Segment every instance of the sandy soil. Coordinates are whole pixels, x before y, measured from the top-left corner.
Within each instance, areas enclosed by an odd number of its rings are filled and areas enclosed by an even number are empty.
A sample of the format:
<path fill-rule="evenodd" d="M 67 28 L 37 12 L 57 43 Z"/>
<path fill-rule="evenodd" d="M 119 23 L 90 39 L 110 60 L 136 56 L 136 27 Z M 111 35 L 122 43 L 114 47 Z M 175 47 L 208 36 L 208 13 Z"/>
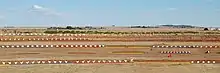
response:
<path fill-rule="evenodd" d="M 62 59 L 68 60 L 81 59 L 129 59 L 133 58 L 134 59 L 157 60 L 165 59 L 186 60 L 209 59 L 220 59 L 220 54 L 217 54 L 220 50 L 219 48 L 214 49 L 202 48 L 165 48 L 152 48 L 148 47 L 144 48 L 129 47 L 129 48 L 124 47 L 120 48 L 114 47 L 110 48 L 109 47 L 105 48 L 0 48 L 0 60 L 30 60 Z M 0 65 L 0 73 L 104 73 L 149 73 L 205 73 L 219 73 L 220 65 L 218 64 L 207 64 L 209 65 L 204 64 L 178 65 L 174 64 L 160 63 L 134 63 L 130 64 L 96 64 L 74 65 L 26 65 L 12 66 Z M 159 42 L 144 41 L 140 42 L 106 42 L 108 41 L 102 42 L 61 42 L 57 41 L 41 42 L 36 42 L 30 41 L 28 42 L 0 42 L 1 45 L 19 45 L 42 44 L 42 45 L 49 44 L 94 44 L 117 45 L 146 45 L 150 46 L 155 45 L 220 45 L 220 43 L 212 42 L 165 42 L 167 41 Z M 104 31 L 138 31 L 138 32 L 145 31 L 189 31 L 187 30 L 196 31 L 200 31 L 203 29 L 170 29 L 166 28 L 160 29 L 136 29 L 116 28 L 108 28 Z M 166 57 L 169 54 L 161 54 L 160 51 L 191 51 L 192 54 L 173 54 L 171 58 Z M 120 55 L 116 54 L 112 54 L 112 52 L 116 52 L 118 51 L 137 51 L 144 52 L 144 54 L 126 54 Z M 42 33 L 45 29 L 24 30 L 27 31 L 39 32 Z M 205 54 L 206 50 L 210 50 L 211 54 Z M 14 30 L 10 30 L 6 32 L 15 32 Z M 18 31 L 24 31 L 23 29 Z M 0 33 L 4 33 L 1 30 Z M 101 32 L 105 30 L 100 30 Z"/>
<path fill-rule="evenodd" d="M 140 63 L 142 64 L 104 64 L 106 65 L 100 64 L 82 65 L 38 65 L 20 66 L 0 66 L 0 72 L 3 73 L 147 73 L 145 72 L 154 73 L 219 73 L 219 71 L 220 65 L 211 65 L 213 64 L 206 65 L 202 64 L 194 65 L 184 65 L 166 64 L 146 64 Z"/>

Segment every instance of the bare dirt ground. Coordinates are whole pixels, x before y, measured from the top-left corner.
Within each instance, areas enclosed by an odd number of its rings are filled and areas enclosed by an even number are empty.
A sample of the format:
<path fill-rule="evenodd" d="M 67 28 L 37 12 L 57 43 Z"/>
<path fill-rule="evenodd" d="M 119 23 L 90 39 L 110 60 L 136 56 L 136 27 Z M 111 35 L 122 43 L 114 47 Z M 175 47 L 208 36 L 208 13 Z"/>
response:
<path fill-rule="evenodd" d="M 220 59 L 220 54 L 217 54 L 220 50 L 219 48 L 212 49 L 208 48 L 156 48 L 146 47 L 142 48 L 132 47 L 120 47 L 122 48 L 114 47 L 106 47 L 102 48 L 0 48 L 0 59 L 3 60 L 41 60 L 55 59 L 53 60 L 60 59 L 64 60 L 85 59 L 129 59 L 133 58 L 133 59 L 156 60 L 166 59 L 175 60 L 182 60 L 215 59 Z M 109 73 L 165 73 L 219 73 L 220 65 L 218 64 L 198 64 L 182 65 L 178 64 L 158 63 L 132 63 L 130 64 L 80 64 L 76 65 L 72 64 L 46 65 L 16 65 L 18 66 L 10 65 L 0 65 L 0 73 L 104 73 L 102 72 Z M 220 45 L 220 43 L 216 42 L 177 42 L 157 41 L 151 42 L 153 41 L 128 42 L 116 41 L 118 42 L 106 41 L 93 42 L 89 41 L 80 42 L 50 41 L 22 41 L 24 42 L 18 41 L 17 42 L 0 42 L 1 45 L 31 45 L 36 44 L 43 45 L 48 44 L 46 45 L 53 44 L 94 44 L 117 45 L 146 45 L 150 46 L 155 45 Z M 136 31 L 140 32 L 145 31 L 202 31 L 202 29 L 170 29 L 166 28 L 160 29 L 136 29 L 116 28 L 109 28 L 104 31 Z M 170 58 L 167 57 L 168 54 L 161 54 L 160 51 L 191 51 L 192 54 L 172 54 L 172 57 Z M 29 29 L 24 31 L 29 31 L 37 33 L 42 33 L 46 29 L 34 30 Z M 111 52 L 124 52 L 122 51 L 130 52 L 130 54 L 114 54 Z M 131 51 L 135 51 L 144 52 L 143 54 L 131 54 Z M 205 54 L 208 49 L 211 53 Z M 6 33 L 13 32 L 15 31 L 11 30 Z M 129 39 L 128 37 L 123 39 Z M 18 31 L 23 31 L 23 29 Z M 166 35 L 163 37 L 168 37 Z M 10 37 L 15 37 L 14 35 Z M 102 31 L 104 30 L 99 30 Z M 23 36 L 18 36 L 21 37 Z"/>
<path fill-rule="evenodd" d="M 213 65 L 211 64 L 207 65 L 203 64 L 193 65 L 184 65 L 166 64 L 161 63 L 159 64 L 147 64 L 141 63 L 139 64 L 116 64 L 118 65 L 110 64 L 104 64 L 106 65 L 100 64 L 82 65 L 38 65 L 20 66 L 0 66 L 0 72 L 3 73 L 149 73 L 147 72 L 152 73 L 219 73 L 220 69 L 219 71 L 220 66 L 218 65 Z"/>

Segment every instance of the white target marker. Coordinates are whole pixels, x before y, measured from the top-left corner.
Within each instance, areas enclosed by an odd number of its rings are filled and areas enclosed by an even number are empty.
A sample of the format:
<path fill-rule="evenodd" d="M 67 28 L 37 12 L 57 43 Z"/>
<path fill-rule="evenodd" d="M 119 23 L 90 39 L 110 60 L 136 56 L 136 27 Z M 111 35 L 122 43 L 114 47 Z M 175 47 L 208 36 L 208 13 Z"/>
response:
<path fill-rule="evenodd" d="M 134 59 L 129 60 L 132 62 L 133 62 Z"/>
<path fill-rule="evenodd" d="M 35 45 L 31 45 L 32 49 L 34 46 Z"/>
<path fill-rule="evenodd" d="M 57 63 L 57 61 L 52 61 L 55 63 Z"/>
<path fill-rule="evenodd" d="M 79 61 L 76 61 L 76 63 L 79 63 Z"/>
<path fill-rule="evenodd" d="M 99 63 L 102 61 L 98 60 L 98 64 Z"/>
<path fill-rule="evenodd" d="M 56 47 L 59 47 L 59 45 L 56 45 Z"/>
<path fill-rule="evenodd" d="M 89 47 L 92 47 L 92 45 L 89 45 Z"/>
<path fill-rule="evenodd" d="M 83 61 L 80 62 L 85 63 L 84 59 Z"/>
<path fill-rule="evenodd" d="M 66 45 L 66 47 L 69 47 L 69 45 Z"/>
<path fill-rule="evenodd" d="M 52 61 L 48 61 L 49 65 L 51 62 Z"/>
<path fill-rule="evenodd" d="M 50 45 L 46 45 L 47 49 L 49 46 Z"/>
<path fill-rule="evenodd" d="M 23 62 L 20 62 L 20 64 L 23 64 Z"/>
<path fill-rule="evenodd" d="M 62 63 L 62 61 L 59 61 L 59 63 Z"/>
<path fill-rule="evenodd" d="M 53 47 L 53 45 L 50 45 L 50 47 Z"/>
<path fill-rule="evenodd" d="M 113 62 L 118 62 L 115 60 L 113 60 Z"/>
<path fill-rule="evenodd" d="M 29 45 L 25 46 L 28 48 L 29 48 Z"/>
<path fill-rule="evenodd" d="M 208 65 L 210 62 L 211 61 L 207 61 Z"/>
<path fill-rule="evenodd" d="M 65 63 L 68 63 L 68 61 L 65 61 Z"/>
<path fill-rule="evenodd" d="M 127 62 L 127 60 L 124 60 L 124 62 Z"/>
<path fill-rule="evenodd" d="M 205 61 L 202 61 L 202 63 L 205 63 Z"/>
<path fill-rule="evenodd" d="M 42 49 L 44 46 L 45 45 L 41 45 Z"/>
<path fill-rule="evenodd" d="M 102 45 L 99 45 L 99 47 L 102 47 Z"/>
<path fill-rule="evenodd" d="M 8 64 L 11 64 L 11 62 L 8 62 Z"/>
<path fill-rule="evenodd" d="M 216 63 L 214 60 L 212 63 Z"/>
<path fill-rule="evenodd" d="M 89 61 L 86 62 L 89 63 L 90 63 L 90 59 Z"/>
<path fill-rule="evenodd" d="M 27 61 L 26 64 L 29 64 L 29 61 Z"/>
<path fill-rule="evenodd" d="M 2 64 L 7 64 L 4 62 L 2 62 Z"/>
<path fill-rule="evenodd" d="M 45 62 L 46 61 L 42 61 L 43 65 Z"/>
<path fill-rule="evenodd" d="M 191 61 L 191 63 L 194 63 L 194 61 Z"/>
<path fill-rule="evenodd" d="M 109 60 L 107 61 L 110 63 L 113 61 Z"/>
<path fill-rule="evenodd" d="M 64 47 L 64 45 L 61 45 L 61 47 Z"/>
<path fill-rule="evenodd" d="M 95 63 L 95 60 L 91 61 L 94 63 Z"/>
<path fill-rule="evenodd" d="M 104 60 L 103 60 L 102 59 L 103 63 L 107 62 Z"/>
<path fill-rule="evenodd" d="M 8 44 L 6 47 L 7 48 L 9 48 Z"/>
<path fill-rule="evenodd" d="M 36 45 L 37 49 L 39 46 L 40 45 Z"/>
<path fill-rule="evenodd" d="M 33 64 L 36 62 L 34 61 L 30 62 Z"/>
<path fill-rule="evenodd" d="M 19 62 L 14 62 L 14 64 L 17 64 Z"/>
<path fill-rule="evenodd" d="M 200 63 L 200 61 L 197 61 L 197 63 Z"/>
<path fill-rule="evenodd" d="M 121 63 L 123 61 L 119 60 L 117 60 Z"/>

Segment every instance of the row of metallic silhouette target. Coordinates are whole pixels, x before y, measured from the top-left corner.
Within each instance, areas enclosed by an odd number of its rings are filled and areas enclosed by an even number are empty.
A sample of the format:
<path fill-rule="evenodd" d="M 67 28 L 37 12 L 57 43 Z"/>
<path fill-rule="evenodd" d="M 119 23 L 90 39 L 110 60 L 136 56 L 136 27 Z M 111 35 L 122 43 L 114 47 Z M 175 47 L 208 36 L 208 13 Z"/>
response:
<path fill-rule="evenodd" d="M 5 34 L 0 34 L 0 36 L 85 36 L 87 34 L 52 34 L 38 33 L 18 33 L 20 34 L 12 33 L 9 33 Z"/>
<path fill-rule="evenodd" d="M 191 51 L 162 51 L 159 53 L 166 54 L 191 54 Z"/>
<path fill-rule="evenodd" d="M 0 41 L 56 41 L 69 40 L 90 40 L 87 38 L 1 38 Z"/>
<path fill-rule="evenodd" d="M 80 47 L 85 48 L 98 48 L 105 47 L 105 45 L 0 45 L 0 48 L 75 48 L 79 47 L 80 49 Z"/>
<path fill-rule="evenodd" d="M 200 45 L 202 46 L 196 45 L 191 45 L 193 46 L 189 45 L 188 46 L 186 45 L 182 45 L 184 46 L 178 45 L 163 45 L 161 46 L 151 46 L 154 48 L 220 48 L 220 46 L 215 45 L 213 46 L 208 45 L 210 46 L 207 45 L 205 46 Z"/>
<path fill-rule="evenodd" d="M 30 64 L 69 64 L 67 63 L 79 64 L 94 63 L 129 63 L 133 62 L 133 60 L 129 60 L 126 59 L 122 60 L 40 60 L 36 61 L 32 60 L 33 61 L 29 60 L 31 61 L 25 60 L 27 61 L 23 60 L 25 61 L 1 61 L 0 64 L 7 65 L 5 64 L 10 65 L 15 65 Z"/>
<path fill-rule="evenodd" d="M 30 60 L 18 61 L 2 61 L 1 60 L 0 65 L 21 65 L 36 64 L 89 64 L 104 63 L 114 63 L 112 64 L 117 63 L 131 63 L 136 62 L 132 59 L 128 60 L 129 59 L 126 59 L 122 60 L 32 60 L 28 61 Z M 214 64 L 218 63 L 214 60 L 193 60 L 191 61 L 187 61 L 190 62 L 192 64 Z M 151 61 L 149 62 L 153 62 L 155 61 Z"/>

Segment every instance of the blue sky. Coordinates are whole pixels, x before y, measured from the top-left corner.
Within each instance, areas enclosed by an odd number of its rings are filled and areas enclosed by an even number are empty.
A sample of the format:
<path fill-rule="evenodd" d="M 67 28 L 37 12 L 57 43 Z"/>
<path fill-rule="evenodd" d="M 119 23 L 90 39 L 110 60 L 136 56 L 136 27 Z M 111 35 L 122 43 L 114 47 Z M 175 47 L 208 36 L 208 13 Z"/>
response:
<path fill-rule="evenodd" d="M 136 25 L 144 25 L 167 24 L 191 24 L 199 26 L 220 26 L 220 0 L 0 0 L 0 25 L 3 26 L 61 26 L 65 25 L 82 26 L 86 25 L 103 26 L 111 26 L 113 23 L 117 26 Z"/>

